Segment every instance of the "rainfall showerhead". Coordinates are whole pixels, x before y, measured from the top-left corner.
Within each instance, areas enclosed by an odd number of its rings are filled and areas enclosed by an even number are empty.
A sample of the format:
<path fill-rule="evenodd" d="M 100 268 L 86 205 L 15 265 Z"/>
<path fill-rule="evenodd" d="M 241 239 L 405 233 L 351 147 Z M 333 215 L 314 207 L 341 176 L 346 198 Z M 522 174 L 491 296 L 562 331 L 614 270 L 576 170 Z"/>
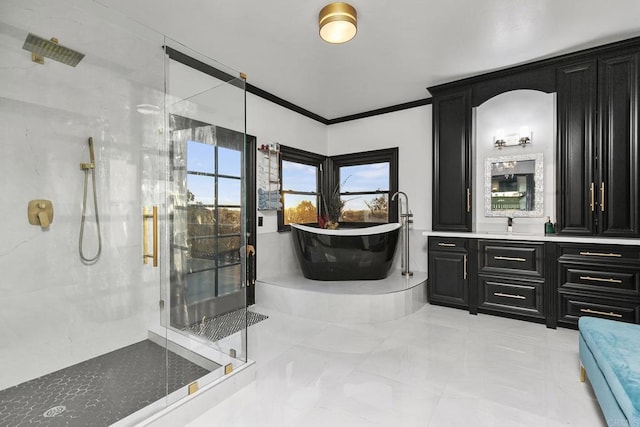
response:
<path fill-rule="evenodd" d="M 43 57 L 47 57 L 67 65 L 74 67 L 83 59 L 85 55 L 79 52 L 58 44 L 58 41 L 55 37 L 48 41 L 29 32 L 22 49 L 32 52 L 32 60 L 41 64 L 44 62 Z"/>

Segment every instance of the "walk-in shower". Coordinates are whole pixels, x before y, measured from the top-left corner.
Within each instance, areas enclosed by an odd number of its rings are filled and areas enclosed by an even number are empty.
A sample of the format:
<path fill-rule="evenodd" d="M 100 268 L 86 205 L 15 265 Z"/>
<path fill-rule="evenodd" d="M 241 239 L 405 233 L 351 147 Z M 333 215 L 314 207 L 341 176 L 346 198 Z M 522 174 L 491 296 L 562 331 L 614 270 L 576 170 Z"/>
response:
<path fill-rule="evenodd" d="M 3 221 L 0 243 L 0 323 L 0 425 L 132 425 L 176 407 L 187 408 L 194 398 L 239 373 L 248 372 L 245 303 L 245 258 L 238 249 L 246 245 L 245 83 L 238 73 L 95 2 L 60 0 L 54 6 L 38 0 L 7 0 L 0 7 L 0 130 L 4 142 L 0 168 L 7 181 L 0 210 Z M 176 178 L 203 175 L 180 169 L 182 150 L 189 141 L 178 141 L 171 117 L 181 116 L 216 129 L 216 138 L 199 142 L 235 159 L 233 171 L 219 167 L 211 180 L 225 180 L 235 188 L 234 199 L 205 206 L 188 202 L 189 191 L 203 199 L 202 187 L 186 186 Z M 143 262 L 143 207 L 157 207 L 157 267 Z M 23 208 L 31 201 L 48 200 L 55 206 L 55 223 L 48 227 L 30 225 Z M 163 46 L 177 49 L 200 63 L 222 69 L 229 79 L 217 79 L 171 60 Z M 205 213 L 227 225 L 215 230 L 192 219 Z M 226 313 L 230 306 L 213 303 L 209 300 L 231 295 L 238 312 Z M 171 283 L 197 283 L 183 294 L 172 292 Z M 191 274 L 195 266 L 218 269 L 217 284 L 212 273 Z M 176 307 L 184 307 L 188 315 L 176 321 Z M 35 34 L 59 36 L 61 44 Z M 31 55 L 51 60 L 32 62 Z"/>

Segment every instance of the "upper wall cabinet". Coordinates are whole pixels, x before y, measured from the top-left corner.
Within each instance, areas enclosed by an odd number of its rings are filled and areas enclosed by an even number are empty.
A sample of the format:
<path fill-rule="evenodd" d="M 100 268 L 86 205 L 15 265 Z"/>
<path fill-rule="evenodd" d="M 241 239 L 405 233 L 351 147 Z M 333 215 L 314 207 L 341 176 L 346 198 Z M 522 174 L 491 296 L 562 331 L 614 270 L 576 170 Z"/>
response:
<path fill-rule="evenodd" d="M 433 176 L 432 229 L 439 231 L 472 231 L 472 226 L 471 183 L 472 171 L 470 138 L 471 118 L 470 90 L 449 92 L 433 94 Z"/>
<path fill-rule="evenodd" d="M 433 97 L 433 172 L 432 229 L 438 231 L 472 231 L 472 159 L 471 144 L 472 108 L 501 93 L 519 89 L 530 89 L 557 94 L 557 151 L 556 174 L 558 231 L 563 234 L 611 237 L 640 237 L 640 219 L 639 204 L 640 154 L 638 145 L 640 56 L 640 37 L 618 42 L 485 74 L 428 88 Z"/>
<path fill-rule="evenodd" d="M 633 237 L 640 236 L 638 202 L 639 155 L 638 150 L 638 70 L 639 54 L 633 53 L 624 55 L 605 56 L 559 68 L 557 76 L 558 110 L 558 214 L 559 232 L 563 234 Z"/>

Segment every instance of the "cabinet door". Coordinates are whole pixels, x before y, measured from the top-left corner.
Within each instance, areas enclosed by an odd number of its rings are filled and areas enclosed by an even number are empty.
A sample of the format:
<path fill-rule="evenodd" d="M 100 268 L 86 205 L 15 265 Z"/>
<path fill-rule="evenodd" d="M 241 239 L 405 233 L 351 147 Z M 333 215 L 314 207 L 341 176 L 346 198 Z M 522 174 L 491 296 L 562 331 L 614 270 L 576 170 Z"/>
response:
<path fill-rule="evenodd" d="M 429 251 L 429 281 L 428 292 L 429 302 L 464 308 L 468 308 L 467 263 L 467 254 L 462 252 Z"/>
<path fill-rule="evenodd" d="M 471 111 L 469 91 L 463 91 L 434 97 L 433 104 L 433 138 L 434 142 L 433 173 L 433 230 L 442 231 L 471 231 L 471 202 L 472 198 L 471 189 L 471 159 L 470 136 Z"/>
<path fill-rule="evenodd" d="M 597 194 L 598 230 L 600 235 L 630 237 L 639 235 L 638 190 L 638 73 L 638 54 L 601 59 L 598 64 L 599 90 L 599 119 L 600 141 L 598 145 L 600 174 Z"/>
<path fill-rule="evenodd" d="M 565 234 L 584 235 L 593 234 L 594 230 L 595 201 L 596 193 L 593 171 L 595 164 L 593 159 L 594 135 L 594 122 L 596 102 L 597 66 L 594 60 L 559 69 L 557 77 L 558 151 L 557 181 L 559 189 L 557 203 L 559 232 Z"/>

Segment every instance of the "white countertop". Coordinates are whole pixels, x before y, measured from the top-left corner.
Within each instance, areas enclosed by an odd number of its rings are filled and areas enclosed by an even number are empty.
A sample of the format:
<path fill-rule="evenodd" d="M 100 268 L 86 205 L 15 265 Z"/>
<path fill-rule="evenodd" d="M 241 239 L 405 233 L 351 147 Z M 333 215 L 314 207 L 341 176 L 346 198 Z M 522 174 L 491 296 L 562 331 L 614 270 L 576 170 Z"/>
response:
<path fill-rule="evenodd" d="M 451 232 L 429 231 L 423 231 L 422 236 L 429 236 L 469 238 L 482 239 L 498 239 L 507 240 L 530 241 L 542 241 L 579 243 L 600 244 L 607 244 L 630 245 L 640 246 L 640 239 L 634 238 L 612 238 L 584 237 L 560 235 L 545 235 L 541 233 L 521 233 L 515 232 L 511 233 L 489 232 Z"/>

